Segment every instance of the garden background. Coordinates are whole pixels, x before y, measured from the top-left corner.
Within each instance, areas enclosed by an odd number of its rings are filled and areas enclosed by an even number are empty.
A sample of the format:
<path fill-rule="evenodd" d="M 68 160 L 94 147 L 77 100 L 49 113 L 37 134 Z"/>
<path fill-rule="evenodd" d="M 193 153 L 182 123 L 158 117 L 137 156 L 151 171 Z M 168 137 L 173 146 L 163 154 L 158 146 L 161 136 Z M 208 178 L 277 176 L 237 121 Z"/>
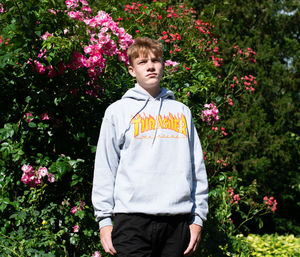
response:
<path fill-rule="evenodd" d="M 126 50 L 136 36 L 148 36 L 163 42 L 166 67 L 162 85 L 172 90 L 177 99 L 190 107 L 204 150 L 210 188 L 209 202 L 210 212 L 203 231 L 201 244 L 195 256 L 300 256 L 299 226 L 300 200 L 299 151 L 299 89 L 299 2 L 291 0 L 275 1 L 271 0 L 249 1 L 240 0 L 216 1 L 192 0 L 180 2 L 176 1 L 153 1 L 133 2 L 122 0 L 103 1 L 95 0 L 59 0 L 23 1 L 14 0 L 0 2 L 0 177 L 0 256 L 101 256 L 107 256 L 102 250 L 91 204 L 91 192 L 95 151 L 103 114 L 107 106 L 121 97 L 135 83 L 126 70 L 127 62 Z"/>

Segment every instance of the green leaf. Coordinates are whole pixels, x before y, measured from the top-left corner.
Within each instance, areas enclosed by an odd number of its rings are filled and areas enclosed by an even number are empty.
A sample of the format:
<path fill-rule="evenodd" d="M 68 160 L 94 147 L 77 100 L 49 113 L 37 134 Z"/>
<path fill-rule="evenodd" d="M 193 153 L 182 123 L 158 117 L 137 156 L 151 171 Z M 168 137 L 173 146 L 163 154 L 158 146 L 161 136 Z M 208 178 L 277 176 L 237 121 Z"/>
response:
<path fill-rule="evenodd" d="M 34 128 L 37 126 L 34 122 L 29 122 L 28 125 L 29 127 Z"/>
<path fill-rule="evenodd" d="M 262 219 L 259 219 L 259 228 L 260 230 L 263 226 L 263 222 Z"/>
<path fill-rule="evenodd" d="M 32 97 L 28 96 L 25 98 L 25 102 L 28 103 L 30 102 L 31 98 Z"/>

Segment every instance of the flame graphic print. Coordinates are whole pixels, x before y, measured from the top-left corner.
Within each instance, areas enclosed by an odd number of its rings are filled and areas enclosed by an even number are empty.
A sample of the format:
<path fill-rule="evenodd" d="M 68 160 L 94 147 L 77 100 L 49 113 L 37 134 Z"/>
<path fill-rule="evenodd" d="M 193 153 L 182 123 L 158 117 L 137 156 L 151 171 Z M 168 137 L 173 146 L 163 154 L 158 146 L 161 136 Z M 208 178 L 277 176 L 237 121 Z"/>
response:
<path fill-rule="evenodd" d="M 169 113 L 169 115 L 160 116 L 155 118 L 152 116 L 143 114 L 144 118 L 139 114 L 130 121 L 134 126 L 134 138 L 139 139 L 151 139 L 152 137 L 148 132 L 157 129 L 160 133 L 156 136 L 159 138 L 187 138 L 187 126 L 186 119 L 184 114 L 178 114 L 176 115 Z"/>

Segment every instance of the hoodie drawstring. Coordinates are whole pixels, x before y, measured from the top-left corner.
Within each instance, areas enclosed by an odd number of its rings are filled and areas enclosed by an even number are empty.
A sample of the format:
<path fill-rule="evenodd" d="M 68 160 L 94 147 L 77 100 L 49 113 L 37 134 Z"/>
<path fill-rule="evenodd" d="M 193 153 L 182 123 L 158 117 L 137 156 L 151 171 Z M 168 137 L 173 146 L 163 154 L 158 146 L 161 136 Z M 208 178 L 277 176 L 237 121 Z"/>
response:
<path fill-rule="evenodd" d="M 161 109 L 162 103 L 162 99 L 160 96 L 159 100 L 160 99 L 159 107 L 156 119 L 156 123 L 154 124 L 156 124 L 155 133 L 153 138 L 152 145 L 153 145 L 156 138 L 158 126 L 159 121 L 159 117 Z"/>
<path fill-rule="evenodd" d="M 122 146 L 125 141 L 125 134 L 128 133 L 126 132 L 130 130 L 131 122 L 146 106 L 148 103 L 150 99 L 150 97 L 148 97 L 145 102 L 143 106 L 136 112 L 130 120 L 128 126 L 125 130 L 123 135 L 122 136 L 121 144 Z"/>

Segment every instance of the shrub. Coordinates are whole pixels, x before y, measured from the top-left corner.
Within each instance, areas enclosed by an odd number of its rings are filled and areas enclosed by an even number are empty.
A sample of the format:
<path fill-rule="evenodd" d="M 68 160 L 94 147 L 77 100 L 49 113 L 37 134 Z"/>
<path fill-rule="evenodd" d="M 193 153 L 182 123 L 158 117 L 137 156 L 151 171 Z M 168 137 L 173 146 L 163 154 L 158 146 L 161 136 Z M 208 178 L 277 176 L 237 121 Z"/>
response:
<path fill-rule="evenodd" d="M 280 256 L 284 257 L 293 256 L 300 256 L 300 238 L 296 237 L 293 235 L 288 235 L 282 236 L 277 234 L 267 235 L 260 236 L 258 235 L 249 234 L 248 236 L 244 238 L 245 242 L 249 243 L 251 248 L 251 252 L 250 256 Z"/>
<path fill-rule="evenodd" d="M 4 82 L 1 86 L 1 110 L 0 121 L 3 126 L 0 130 L 0 157 L 1 174 L 0 185 L 1 193 L 0 254 L 55 256 L 70 255 L 87 256 L 99 249 L 98 225 L 94 221 L 90 198 L 94 157 L 100 125 L 105 108 L 120 97 L 134 82 L 126 70 L 127 58 L 125 52 L 133 37 L 140 35 L 152 37 L 163 41 L 166 64 L 165 75 L 161 85 L 174 91 L 177 99 L 190 106 L 203 145 L 210 186 L 210 214 L 203 240 L 203 247 L 198 251 L 207 255 L 214 251 L 223 254 L 234 245 L 230 238 L 242 229 L 247 230 L 247 221 L 257 219 L 261 215 L 275 211 L 274 199 L 265 199 L 256 191 L 256 181 L 243 182 L 228 157 L 218 150 L 225 144 L 229 145 L 234 133 L 223 126 L 225 120 L 246 101 L 251 101 L 257 83 L 251 69 L 255 59 L 255 51 L 231 47 L 234 54 L 231 60 L 223 60 L 214 25 L 204 18 L 197 19 L 195 11 L 187 4 L 171 4 L 154 1 L 150 4 L 132 3 L 120 8 L 95 1 L 96 9 L 83 0 L 57 1 L 8 1 L 2 6 L 0 20 L 3 27 L 0 48 L 0 74 Z M 232 62 L 230 70 L 222 68 L 223 61 Z M 103 11 L 110 11 L 111 15 Z"/>

